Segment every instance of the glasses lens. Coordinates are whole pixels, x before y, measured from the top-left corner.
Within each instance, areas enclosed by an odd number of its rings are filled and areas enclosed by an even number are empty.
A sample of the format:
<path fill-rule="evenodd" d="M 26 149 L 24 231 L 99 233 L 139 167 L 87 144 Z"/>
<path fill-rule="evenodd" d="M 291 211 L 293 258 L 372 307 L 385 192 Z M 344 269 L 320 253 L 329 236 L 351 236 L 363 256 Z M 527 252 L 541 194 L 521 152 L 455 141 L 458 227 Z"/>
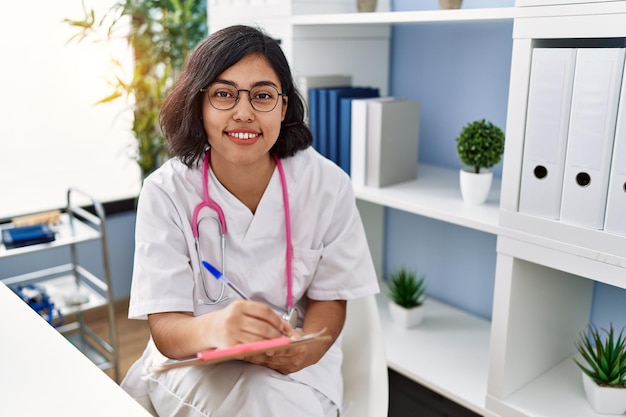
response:
<path fill-rule="evenodd" d="M 209 88 L 208 93 L 208 97 L 210 102 L 213 107 L 219 110 L 226 110 L 230 109 L 234 107 L 237 101 L 238 95 L 238 90 L 233 86 L 228 84 L 220 83 L 213 83 Z"/>
<path fill-rule="evenodd" d="M 249 91 L 250 99 L 253 108 L 258 111 L 263 112 L 268 112 L 274 109 L 278 101 L 279 95 L 278 90 L 272 86 L 266 85 L 261 85 L 253 88 Z"/>
<path fill-rule="evenodd" d="M 252 106 L 256 111 L 263 112 L 268 112 L 273 110 L 276 106 L 280 95 L 278 91 L 274 86 L 268 85 L 261 85 L 253 87 L 251 90 L 239 90 L 232 85 L 218 82 L 209 86 L 207 93 L 209 101 L 213 107 L 219 110 L 228 110 L 233 108 L 237 103 L 240 92 L 247 92 L 249 96 L 249 100 Z"/>

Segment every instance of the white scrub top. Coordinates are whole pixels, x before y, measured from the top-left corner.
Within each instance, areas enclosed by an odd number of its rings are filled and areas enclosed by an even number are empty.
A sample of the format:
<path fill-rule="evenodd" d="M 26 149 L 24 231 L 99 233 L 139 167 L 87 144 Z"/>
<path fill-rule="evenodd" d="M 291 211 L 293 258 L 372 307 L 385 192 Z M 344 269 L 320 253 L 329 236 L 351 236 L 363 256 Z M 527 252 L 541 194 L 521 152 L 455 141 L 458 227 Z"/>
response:
<path fill-rule="evenodd" d="M 310 147 L 293 156 L 282 160 L 288 188 L 293 248 L 293 300 L 300 312 L 300 324 L 305 311 L 307 297 L 317 300 L 356 299 L 380 292 L 378 283 L 349 177 L 344 171 Z M 151 313 L 178 311 L 191 312 L 198 315 L 223 308 L 239 296 L 227 289 L 229 300 L 213 305 L 203 304 L 208 298 L 201 280 L 205 279 L 211 297 L 216 298 L 220 294 L 221 283 L 212 277 L 198 262 L 191 225 L 194 209 L 202 200 L 202 165 L 190 170 L 176 158 L 168 161 L 144 181 L 137 210 L 136 243 L 129 317 L 145 319 Z M 287 301 L 285 218 L 280 177 L 276 168 L 254 214 L 219 183 L 211 171 L 209 175 L 209 195 L 222 207 L 227 223 L 225 267 L 221 260 L 220 231 L 215 210 L 203 208 L 199 215 L 200 245 L 201 258 L 216 266 L 251 299 L 268 303 L 281 315 L 285 310 Z M 293 379 L 314 387 L 338 405 L 342 404 L 341 355 L 339 338 L 319 362 L 291 375 Z M 143 358 L 155 356 L 146 352 Z M 139 367 L 135 366 L 130 372 L 137 372 Z M 146 349 L 155 349 L 152 343 Z"/>

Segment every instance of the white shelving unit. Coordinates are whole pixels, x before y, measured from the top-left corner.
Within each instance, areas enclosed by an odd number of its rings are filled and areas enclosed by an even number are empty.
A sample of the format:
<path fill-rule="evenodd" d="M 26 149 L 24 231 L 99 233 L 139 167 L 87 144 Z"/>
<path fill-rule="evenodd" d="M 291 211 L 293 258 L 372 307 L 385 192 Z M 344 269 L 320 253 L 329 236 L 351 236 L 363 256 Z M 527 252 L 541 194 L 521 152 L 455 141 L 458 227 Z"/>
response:
<path fill-rule="evenodd" d="M 402 12 L 352 13 L 330 9 L 324 2 L 301 13 L 289 13 L 300 0 L 267 0 L 273 4 L 282 3 L 287 14 L 257 14 L 233 18 L 237 14 L 222 5 L 217 13 L 209 9 L 211 32 L 232 23 L 252 23 L 260 25 L 281 41 L 295 74 L 351 74 L 354 84 L 374 85 L 386 96 L 389 83 L 390 34 L 392 25 L 469 24 L 479 29 L 483 23 L 493 21 L 513 21 L 513 47 L 502 183 L 496 184 L 486 206 L 470 207 L 463 205 L 458 187 L 458 172 L 435 166 L 420 165 L 417 180 L 380 189 L 365 187 L 355 189 L 357 199 L 366 203 L 367 213 L 362 212 L 375 262 L 380 265 L 384 232 L 384 207 L 392 208 L 497 236 L 497 257 L 492 322 L 432 300 L 428 304 L 428 315 L 420 327 L 408 331 L 391 326 L 384 294 L 378 297 L 389 367 L 481 415 L 516 417 L 597 417 L 584 398 L 579 372 L 572 360 L 575 350 L 574 342 L 589 320 L 594 281 L 626 289 L 626 238 L 526 216 L 517 211 L 521 172 L 531 52 L 536 39 L 626 38 L 626 1 L 538 2 L 534 0 L 518 0 L 516 7 Z M 230 0 L 232 8 L 241 7 L 245 0 Z"/>
<path fill-rule="evenodd" d="M 515 8 L 506 7 L 504 8 L 474 9 L 435 10 L 388 12 L 363 13 L 319 14 L 321 15 L 299 15 L 291 17 L 291 23 L 298 26 L 311 25 L 359 24 L 357 25 L 371 24 L 431 23 L 442 22 L 448 23 L 455 22 L 480 22 L 494 20 L 511 20 L 515 15 Z"/>
<path fill-rule="evenodd" d="M 34 284 L 43 287 L 56 309 L 60 310 L 64 323 L 56 328 L 76 347 L 101 369 L 113 369 L 115 380 L 119 380 L 117 334 L 113 302 L 106 235 L 105 213 L 101 203 L 76 189 L 69 189 L 67 195 L 67 206 L 58 224 L 53 226 L 55 234 L 55 241 L 16 248 L 7 248 L 0 242 L 0 259 L 45 251 L 58 248 L 67 247 L 70 251 L 71 262 L 9 277 L 0 276 L 0 280 L 8 287 L 14 289 L 22 285 Z M 99 240 L 101 247 L 101 258 L 104 277 L 98 277 L 82 266 L 78 260 L 77 249 L 80 244 Z M 102 306 L 106 307 L 108 324 L 108 341 L 96 333 L 84 322 L 83 312 Z M 87 197 L 95 210 L 95 215 L 75 204 L 79 197 Z M 55 309 L 54 324 L 58 322 L 60 318 Z"/>
<path fill-rule="evenodd" d="M 527 99 L 532 48 L 563 40 L 576 47 L 578 39 L 597 40 L 598 45 L 608 38 L 626 39 L 626 1 L 595 2 L 583 4 L 553 5 L 542 7 L 518 7 L 521 17 L 514 22 L 513 51 L 507 122 L 507 146 L 505 151 L 501 200 L 500 221 L 494 302 L 488 392 L 486 406 L 489 416 L 544 417 L 559 415 L 578 417 L 599 416 L 588 405 L 583 392 L 580 371 L 571 358 L 576 354 L 574 343 L 589 321 L 594 283 L 599 282 L 626 289 L 626 237 L 529 216 L 518 211 Z M 536 11 L 527 16 L 528 9 Z M 525 0 L 517 3 L 534 3 Z"/>
<path fill-rule="evenodd" d="M 388 366 L 399 373 L 453 400 L 468 409 L 480 414 L 484 414 L 484 401 L 487 384 L 487 374 L 490 322 L 431 299 L 425 301 L 425 318 L 419 326 L 407 330 L 392 323 L 388 307 L 388 298 L 381 293 L 377 298 L 386 351 Z"/>

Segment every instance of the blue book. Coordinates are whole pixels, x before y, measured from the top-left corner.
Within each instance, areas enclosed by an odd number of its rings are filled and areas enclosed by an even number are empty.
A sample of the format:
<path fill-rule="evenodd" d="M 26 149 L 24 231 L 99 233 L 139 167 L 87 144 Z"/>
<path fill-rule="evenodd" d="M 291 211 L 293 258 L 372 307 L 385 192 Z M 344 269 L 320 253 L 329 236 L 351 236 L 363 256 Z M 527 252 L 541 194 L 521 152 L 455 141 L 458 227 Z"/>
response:
<path fill-rule="evenodd" d="M 340 127 L 340 100 L 347 97 L 354 98 L 358 98 L 377 97 L 379 94 L 378 89 L 373 87 L 344 87 L 342 88 L 330 88 L 327 93 L 328 104 L 327 102 L 328 112 L 327 141 L 326 147 L 329 159 L 339 165 L 340 153 L 340 139 L 339 135 Z"/>
<path fill-rule="evenodd" d="M 351 139 L 352 105 L 352 98 L 342 98 L 340 101 L 339 136 L 339 166 L 350 175 L 351 171 Z"/>
<path fill-rule="evenodd" d="M 329 133 L 329 141 L 328 148 L 331 155 L 331 159 L 345 171 L 350 174 L 351 123 L 351 100 L 357 98 L 366 98 L 379 97 L 379 92 L 378 88 L 370 87 L 354 87 L 350 89 L 335 90 L 330 92 L 329 115 L 331 129 Z"/>
<path fill-rule="evenodd" d="M 329 123 L 328 100 L 328 94 L 329 88 L 318 88 L 317 93 L 317 149 L 319 153 L 328 158 L 329 157 L 328 146 Z"/>
<path fill-rule="evenodd" d="M 318 105 L 318 88 L 312 88 L 307 91 L 309 110 L 309 128 L 312 134 L 313 138 L 313 147 L 319 151 L 319 131 L 318 112 L 319 114 Z"/>
<path fill-rule="evenodd" d="M 329 89 L 328 93 L 328 123 L 327 130 L 328 128 L 327 137 L 328 141 L 327 146 L 328 158 L 337 164 L 339 164 L 339 121 L 340 117 L 339 106 L 341 98 L 349 96 L 358 89 L 355 87 L 346 87 L 342 88 Z"/>
<path fill-rule="evenodd" d="M 309 127 L 313 136 L 313 147 L 323 156 L 328 157 L 328 106 L 328 90 L 336 88 L 344 88 L 349 86 L 333 86 L 331 87 L 323 87 L 309 88 L 307 94 L 309 109 Z"/>

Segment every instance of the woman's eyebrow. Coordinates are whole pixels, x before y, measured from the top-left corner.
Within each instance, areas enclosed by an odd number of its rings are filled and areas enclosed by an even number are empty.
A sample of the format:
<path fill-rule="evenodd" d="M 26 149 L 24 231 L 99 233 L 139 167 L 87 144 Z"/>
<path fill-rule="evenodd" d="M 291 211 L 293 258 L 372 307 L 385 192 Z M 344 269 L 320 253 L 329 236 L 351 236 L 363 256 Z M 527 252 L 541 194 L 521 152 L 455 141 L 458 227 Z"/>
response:
<path fill-rule="evenodd" d="M 233 82 L 228 80 L 222 79 L 217 79 L 213 81 L 213 85 L 215 83 L 227 84 L 232 86 L 236 88 L 237 87 L 236 83 Z"/>
<path fill-rule="evenodd" d="M 277 85 L 273 82 L 269 81 L 260 81 L 255 83 L 250 87 L 265 86 L 270 86 L 274 87 L 278 90 L 279 89 Z"/>
<path fill-rule="evenodd" d="M 252 88 L 259 86 L 271 86 L 277 89 L 278 90 L 280 90 L 278 86 L 273 82 L 268 80 L 269 81 L 258 81 L 254 83 L 249 87 Z M 221 79 L 217 79 L 213 82 L 216 83 L 221 83 L 230 85 L 236 88 L 240 88 L 239 87 L 235 82 L 229 80 Z"/>

